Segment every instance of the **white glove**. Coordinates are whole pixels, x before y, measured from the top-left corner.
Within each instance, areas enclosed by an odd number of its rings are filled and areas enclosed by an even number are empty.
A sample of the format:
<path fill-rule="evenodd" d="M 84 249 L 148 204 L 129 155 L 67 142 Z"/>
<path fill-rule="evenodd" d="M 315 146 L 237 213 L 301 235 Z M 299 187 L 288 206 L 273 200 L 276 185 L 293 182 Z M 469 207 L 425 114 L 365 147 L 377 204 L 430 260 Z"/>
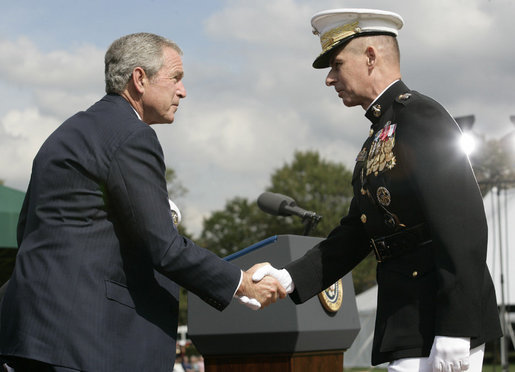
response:
<path fill-rule="evenodd" d="M 470 346 L 470 338 L 466 337 L 457 337 L 435 336 L 429 358 L 429 362 L 434 367 L 432 368 L 433 372 L 456 372 L 468 370 L 469 366 Z"/>
<path fill-rule="evenodd" d="M 254 282 L 258 282 L 262 280 L 265 276 L 269 275 L 273 277 L 278 280 L 281 285 L 286 291 L 288 293 L 292 293 L 294 289 L 294 284 L 292 279 L 289 273 L 284 269 L 279 270 L 268 264 L 257 269 L 254 273 L 252 277 Z"/>
<path fill-rule="evenodd" d="M 181 214 L 179 209 L 173 201 L 169 199 L 169 203 L 173 221 L 174 225 L 177 226 L 181 221 Z"/>
<path fill-rule="evenodd" d="M 259 310 L 261 307 L 261 305 L 259 301 L 254 298 L 250 298 L 246 296 L 235 296 L 235 297 L 240 303 L 245 305 L 251 309 L 254 310 Z"/>

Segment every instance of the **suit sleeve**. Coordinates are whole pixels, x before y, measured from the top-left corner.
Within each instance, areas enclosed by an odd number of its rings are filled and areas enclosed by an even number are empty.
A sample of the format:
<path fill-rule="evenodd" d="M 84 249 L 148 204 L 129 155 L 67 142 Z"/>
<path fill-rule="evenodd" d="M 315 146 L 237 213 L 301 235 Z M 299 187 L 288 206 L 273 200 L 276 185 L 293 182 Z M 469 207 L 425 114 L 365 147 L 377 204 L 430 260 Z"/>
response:
<path fill-rule="evenodd" d="M 478 336 L 481 316 L 481 301 L 480 296 L 485 269 L 487 238 L 487 227 L 482 198 L 468 159 L 459 146 L 461 132 L 452 118 L 438 103 L 427 100 L 420 100 L 412 103 L 401 115 L 399 122 L 406 123 L 398 131 L 396 140 L 408 164 L 408 173 L 415 189 L 433 240 L 433 245 L 437 274 L 437 286 L 435 331 L 437 335 L 471 337 Z"/>
<path fill-rule="evenodd" d="M 161 146 L 153 129 L 148 126 L 137 130 L 118 148 L 111 162 L 107 187 L 110 206 L 133 240 L 133 246 L 142 247 L 148 252 L 155 269 L 181 286 L 194 293 L 211 305 L 220 310 L 224 308 L 230 303 L 239 283 L 241 272 L 239 268 L 221 259 L 213 253 L 198 246 L 188 239 L 181 236 L 174 227 L 168 201 L 165 177 L 165 168 Z"/>
<path fill-rule="evenodd" d="M 330 286 L 350 271 L 369 254 L 371 250 L 368 243 L 368 239 L 359 217 L 360 216 L 356 199 L 352 199 L 348 215 L 341 219 L 341 223 L 329 234 L 327 238 L 308 251 L 304 256 L 292 262 L 285 267 L 292 277 L 296 289 L 290 296 L 295 303 L 302 303 Z"/>

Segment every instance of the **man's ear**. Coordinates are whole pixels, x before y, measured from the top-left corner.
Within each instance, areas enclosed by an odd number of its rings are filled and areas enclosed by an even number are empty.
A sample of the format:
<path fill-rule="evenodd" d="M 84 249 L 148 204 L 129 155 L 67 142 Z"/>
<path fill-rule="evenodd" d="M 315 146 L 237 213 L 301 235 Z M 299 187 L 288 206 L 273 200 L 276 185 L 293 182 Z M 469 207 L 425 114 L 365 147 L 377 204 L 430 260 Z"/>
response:
<path fill-rule="evenodd" d="M 134 88 L 141 94 L 143 93 L 148 80 L 147 76 L 144 70 L 140 67 L 136 67 L 133 71 L 131 77 L 131 81 L 133 85 Z"/>
<path fill-rule="evenodd" d="M 376 51 L 374 47 L 372 46 L 368 46 L 365 52 L 365 53 L 367 60 L 367 64 L 369 68 L 369 69 L 373 68 L 376 62 Z"/>

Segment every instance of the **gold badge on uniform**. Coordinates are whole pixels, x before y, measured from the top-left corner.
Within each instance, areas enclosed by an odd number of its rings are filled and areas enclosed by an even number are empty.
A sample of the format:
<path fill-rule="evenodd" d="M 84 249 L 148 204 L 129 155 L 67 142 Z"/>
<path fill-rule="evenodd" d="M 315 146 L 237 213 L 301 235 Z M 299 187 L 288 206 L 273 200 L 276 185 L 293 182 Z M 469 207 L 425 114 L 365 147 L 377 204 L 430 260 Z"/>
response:
<path fill-rule="evenodd" d="M 321 303 L 324 308 L 329 312 L 334 313 L 338 311 L 342 305 L 343 299 L 343 288 L 342 281 L 340 278 L 338 281 L 322 292 L 318 296 Z"/>
<path fill-rule="evenodd" d="M 379 172 L 382 172 L 386 168 L 391 170 L 395 166 L 396 162 L 395 156 L 393 153 L 393 149 L 395 145 L 395 136 L 396 124 L 392 124 L 389 120 L 381 130 L 377 132 L 371 145 L 366 164 L 366 174 L 367 176 L 372 173 L 377 176 Z"/>
<path fill-rule="evenodd" d="M 376 194 L 378 200 L 381 205 L 385 206 L 385 207 L 390 205 L 391 201 L 391 195 L 389 191 L 389 190 L 382 186 L 381 186 L 379 187 L 378 188 Z"/>

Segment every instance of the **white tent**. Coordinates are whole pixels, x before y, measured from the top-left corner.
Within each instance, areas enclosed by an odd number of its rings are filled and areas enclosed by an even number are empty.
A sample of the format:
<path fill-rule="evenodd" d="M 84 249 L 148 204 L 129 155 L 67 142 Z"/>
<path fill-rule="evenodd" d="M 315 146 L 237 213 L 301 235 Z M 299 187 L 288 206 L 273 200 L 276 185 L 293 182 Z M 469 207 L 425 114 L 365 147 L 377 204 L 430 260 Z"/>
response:
<path fill-rule="evenodd" d="M 489 232 L 487 262 L 495 285 L 498 305 L 502 303 L 503 291 L 505 305 L 515 305 L 515 272 L 510 272 L 510 268 L 515 268 L 515 188 L 507 190 L 499 190 L 495 189 L 487 194 L 484 199 L 485 210 L 488 223 Z M 501 286 L 501 273 L 504 277 L 504 284 L 503 289 Z"/>
<path fill-rule="evenodd" d="M 501 279 L 501 266 L 504 277 L 504 304 L 509 305 L 515 305 L 515 272 L 510 273 L 508 268 L 515 268 L 515 189 L 497 191 L 496 189 L 488 193 L 484 199 L 485 210 L 489 232 L 487 259 L 487 263 L 495 285 L 498 304 L 502 304 Z M 355 297 L 361 324 L 361 329 L 351 347 L 344 353 L 344 367 L 370 367 L 372 343 L 376 313 L 377 287 L 375 286 Z M 515 321 L 515 314 L 511 313 L 511 322 Z"/>

